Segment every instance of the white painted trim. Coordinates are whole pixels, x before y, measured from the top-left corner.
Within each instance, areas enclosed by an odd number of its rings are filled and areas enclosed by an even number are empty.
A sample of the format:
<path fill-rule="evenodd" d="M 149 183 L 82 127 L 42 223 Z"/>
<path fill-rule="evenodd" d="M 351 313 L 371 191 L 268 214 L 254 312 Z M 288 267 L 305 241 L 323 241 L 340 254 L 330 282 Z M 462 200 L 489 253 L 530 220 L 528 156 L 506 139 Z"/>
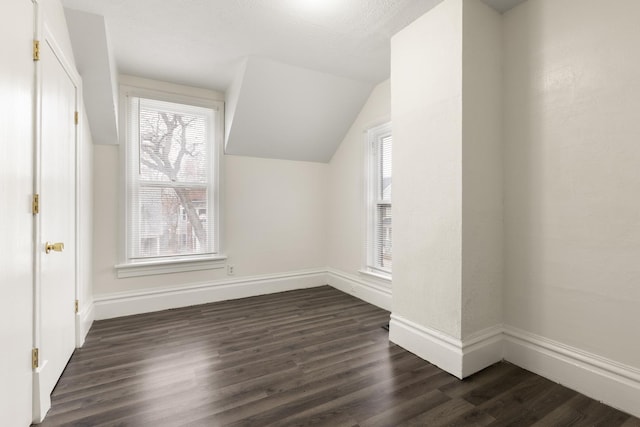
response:
<path fill-rule="evenodd" d="M 388 311 L 391 311 L 392 296 L 392 292 L 389 284 L 381 280 L 376 280 L 372 277 L 362 277 L 353 275 L 331 268 L 327 268 L 327 281 L 329 285 L 343 292 L 350 294 L 371 304 L 375 305 Z"/>
<path fill-rule="evenodd" d="M 617 362 L 514 327 L 506 326 L 504 333 L 504 357 L 508 361 L 549 379 L 560 383 L 583 394 L 640 418 L 640 369 L 622 364 Z"/>
<path fill-rule="evenodd" d="M 178 287 L 154 289 L 98 295 L 94 295 L 95 319 L 99 320 L 201 304 L 219 301 L 235 299 L 326 285 L 326 270 L 322 269 L 295 271 L 286 273 L 244 277 L 240 278 L 226 279 L 203 283 L 188 284 Z"/>
<path fill-rule="evenodd" d="M 503 343 L 503 325 L 500 324 L 477 332 L 462 340 L 462 371 L 463 379 L 502 360 L 504 352 Z"/>
<path fill-rule="evenodd" d="M 47 413 L 51 407 L 51 399 L 49 394 L 45 393 L 40 393 L 39 391 L 44 388 L 43 382 L 44 378 L 43 372 L 47 365 L 47 361 L 45 360 L 40 367 L 36 368 L 33 372 L 33 391 L 32 422 L 38 424 L 42 423 Z"/>
<path fill-rule="evenodd" d="M 389 340 L 455 376 L 462 379 L 491 365 L 502 360 L 502 325 L 497 325 L 479 332 L 463 341 L 437 330 L 419 325 L 401 316 L 391 314 Z"/>
<path fill-rule="evenodd" d="M 119 264 L 114 266 L 116 272 L 117 278 L 124 278 L 144 276 L 191 271 L 214 269 L 219 269 L 224 268 L 227 258 L 226 254 L 219 256 L 174 258 L 168 259 L 154 259 L 150 261 L 144 261 Z"/>
<path fill-rule="evenodd" d="M 433 329 L 424 327 L 395 314 L 391 314 L 390 331 L 389 337 L 390 341 L 400 346 L 455 376 L 459 378 L 463 378 L 462 371 L 462 358 L 461 341 Z"/>
<path fill-rule="evenodd" d="M 391 286 L 392 282 L 392 276 L 388 274 L 379 273 L 379 272 L 370 271 L 365 269 L 357 270 L 360 275 L 368 276 L 384 283 L 385 283 L 385 286 Z"/>
<path fill-rule="evenodd" d="M 363 270 L 367 271 L 372 270 L 382 270 L 377 266 L 375 261 L 377 256 L 374 252 L 376 245 L 377 228 L 375 211 L 380 201 L 378 195 L 378 172 L 377 163 L 379 156 L 377 145 L 384 138 L 392 135 L 392 123 L 389 121 L 367 129 L 365 130 L 365 142 L 363 152 L 363 170 L 364 174 L 363 179 L 363 211 L 364 225 L 363 234 L 364 238 L 363 263 Z M 392 273 L 390 271 L 387 276 L 391 277 Z M 387 204 L 392 205 L 391 199 Z M 379 275 L 385 275 L 382 271 Z"/>
<path fill-rule="evenodd" d="M 333 269 L 316 269 L 274 274 L 224 279 L 210 282 L 194 283 L 168 288 L 160 288 L 98 295 L 94 295 L 94 301 L 82 322 L 82 331 L 86 331 L 85 326 L 94 320 L 98 320 L 213 302 L 318 286 L 328 285 L 377 306 L 390 311 L 391 307 L 391 290 L 386 281 L 352 275 Z"/>
<path fill-rule="evenodd" d="M 94 304 L 91 301 L 85 308 L 78 313 L 76 313 L 76 348 L 79 348 L 83 346 L 87 335 L 90 329 L 95 318 Z"/>
<path fill-rule="evenodd" d="M 120 191 L 119 195 L 121 207 L 119 211 L 118 222 L 119 229 L 118 256 L 121 263 L 116 266 L 118 278 L 201 270 L 196 264 L 184 265 L 182 269 L 168 269 L 149 274 L 149 270 L 136 269 L 138 274 L 127 275 L 121 267 L 133 263 L 129 261 L 129 239 L 127 225 L 128 217 L 131 206 L 129 182 L 130 180 L 128 166 L 130 153 L 128 140 L 131 126 L 129 114 L 130 106 L 130 97 L 140 97 L 201 107 L 210 109 L 215 112 L 214 117 L 214 135 L 211 165 L 214 172 L 209 185 L 210 195 L 209 203 L 214 206 L 213 221 L 209 224 L 212 229 L 217 231 L 213 245 L 217 253 L 222 253 L 224 249 L 224 204 L 225 200 L 224 169 L 224 137 L 225 109 L 224 99 L 218 99 L 217 92 L 205 90 L 201 93 L 197 88 L 172 84 L 129 76 L 122 76 L 119 88 L 119 107 L 120 139 L 119 143 Z M 123 85 L 123 81 L 134 82 L 142 86 Z M 208 268 L 224 268 L 223 263 Z"/>

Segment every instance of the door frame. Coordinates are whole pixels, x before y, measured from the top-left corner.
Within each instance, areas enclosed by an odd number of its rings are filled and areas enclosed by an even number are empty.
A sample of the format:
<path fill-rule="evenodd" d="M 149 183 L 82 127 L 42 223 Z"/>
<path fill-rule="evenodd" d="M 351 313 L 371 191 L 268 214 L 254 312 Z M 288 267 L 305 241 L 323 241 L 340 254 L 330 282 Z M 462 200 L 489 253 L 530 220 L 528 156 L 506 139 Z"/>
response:
<path fill-rule="evenodd" d="M 39 40 L 41 52 L 48 45 L 75 87 L 75 108 L 79 116 L 78 123 L 74 130 L 74 158 L 71 162 L 75 165 L 74 176 L 74 208 L 76 216 L 74 227 L 75 232 L 74 277 L 74 292 L 77 300 L 80 292 L 79 287 L 80 268 L 79 251 L 80 232 L 77 218 L 79 214 L 78 192 L 79 184 L 79 168 L 80 160 L 79 156 L 81 117 L 82 84 L 81 79 L 72 62 L 65 55 L 49 26 L 38 0 L 33 0 L 35 15 L 35 40 Z M 42 285 L 40 276 L 41 270 L 40 260 L 42 249 L 42 240 L 40 220 L 39 215 L 34 215 L 33 230 L 34 244 L 33 264 L 34 268 L 33 299 L 33 348 L 38 349 L 42 341 L 41 334 Z M 34 98 L 34 194 L 40 194 L 41 186 L 41 148 L 42 138 L 41 129 L 42 119 L 41 115 L 42 91 L 42 68 L 39 62 L 35 60 Z M 42 384 L 42 372 L 45 366 L 39 366 L 33 370 L 33 408 L 32 415 L 34 424 L 42 422 L 51 405 L 50 395 Z M 83 338 L 78 330 L 78 313 L 75 317 L 75 348 L 82 346 Z"/>

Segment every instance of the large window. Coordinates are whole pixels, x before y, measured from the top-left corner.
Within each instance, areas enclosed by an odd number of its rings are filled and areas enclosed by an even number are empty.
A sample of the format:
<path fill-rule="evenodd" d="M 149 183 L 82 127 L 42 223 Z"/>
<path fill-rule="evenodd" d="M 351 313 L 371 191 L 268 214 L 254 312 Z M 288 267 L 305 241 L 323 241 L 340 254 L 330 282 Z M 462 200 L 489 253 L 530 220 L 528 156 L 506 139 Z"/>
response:
<path fill-rule="evenodd" d="M 125 264 L 173 262 L 184 260 L 213 259 L 219 251 L 218 178 L 218 157 L 220 127 L 219 106 L 212 102 L 174 102 L 162 97 L 142 96 L 132 93 L 126 93 L 126 121 L 127 129 L 125 155 L 126 179 L 125 246 Z"/>
<path fill-rule="evenodd" d="M 366 209 L 367 236 L 366 247 L 366 271 L 390 277 L 392 270 L 392 145 L 391 123 L 388 123 L 371 129 L 367 133 L 367 143 L 366 158 L 367 180 L 366 190 L 367 194 Z"/>

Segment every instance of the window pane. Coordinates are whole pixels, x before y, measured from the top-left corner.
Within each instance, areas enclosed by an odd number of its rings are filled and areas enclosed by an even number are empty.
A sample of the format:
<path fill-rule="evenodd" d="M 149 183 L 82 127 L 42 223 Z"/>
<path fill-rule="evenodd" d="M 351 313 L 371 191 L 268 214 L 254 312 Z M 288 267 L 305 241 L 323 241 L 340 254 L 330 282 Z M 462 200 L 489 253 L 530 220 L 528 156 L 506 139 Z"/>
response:
<path fill-rule="evenodd" d="M 380 191 L 379 198 L 386 201 L 391 200 L 392 178 L 392 140 L 391 135 L 380 139 L 379 154 L 379 183 L 378 183 Z"/>
<path fill-rule="evenodd" d="M 377 206 L 376 249 L 376 257 L 377 267 L 391 271 L 392 267 L 392 209 L 390 204 L 381 204 Z"/>
<path fill-rule="evenodd" d="M 207 188 L 142 187 L 139 191 L 139 215 L 137 224 L 134 224 L 133 236 L 138 236 L 137 246 L 138 250 L 134 257 L 140 258 L 210 253 L 208 241 L 209 228 L 207 221 Z"/>
<path fill-rule="evenodd" d="M 207 135 L 211 110 L 152 100 L 141 99 L 139 106 L 139 138 L 140 144 L 139 163 L 139 172 L 141 180 L 175 182 L 206 183 L 208 178 L 207 163 Z"/>

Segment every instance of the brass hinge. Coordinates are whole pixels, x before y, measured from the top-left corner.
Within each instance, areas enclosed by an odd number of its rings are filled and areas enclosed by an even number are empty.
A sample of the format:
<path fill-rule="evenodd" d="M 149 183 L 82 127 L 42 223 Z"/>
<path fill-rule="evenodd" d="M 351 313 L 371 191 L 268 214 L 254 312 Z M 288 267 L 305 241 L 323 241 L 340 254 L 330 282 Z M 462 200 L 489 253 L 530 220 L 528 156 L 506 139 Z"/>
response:
<path fill-rule="evenodd" d="M 39 196 L 38 194 L 34 194 L 33 196 L 32 203 L 32 212 L 34 215 L 39 214 Z"/>
<path fill-rule="evenodd" d="M 39 364 L 39 349 L 37 348 L 33 348 L 32 351 L 32 369 L 34 369 L 38 368 Z"/>
<path fill-rule="evenodd" d="M 75 303 L 75 313 L 78 313 L 79 311 L 79 302 L 76 298 Z"/>
<path fill-rule="evenodd" d="M 39 61 L 40 59 L 40 53 L 39 42 L 38 40 L 34 40 L 33 43 L 33 60 L 35 61 Z"/>
<path fill-rule="evenodd" d="M 79 113 L 76 111 L 74 114 L 74 121 L 77 126 L 79 122 Z"/>

